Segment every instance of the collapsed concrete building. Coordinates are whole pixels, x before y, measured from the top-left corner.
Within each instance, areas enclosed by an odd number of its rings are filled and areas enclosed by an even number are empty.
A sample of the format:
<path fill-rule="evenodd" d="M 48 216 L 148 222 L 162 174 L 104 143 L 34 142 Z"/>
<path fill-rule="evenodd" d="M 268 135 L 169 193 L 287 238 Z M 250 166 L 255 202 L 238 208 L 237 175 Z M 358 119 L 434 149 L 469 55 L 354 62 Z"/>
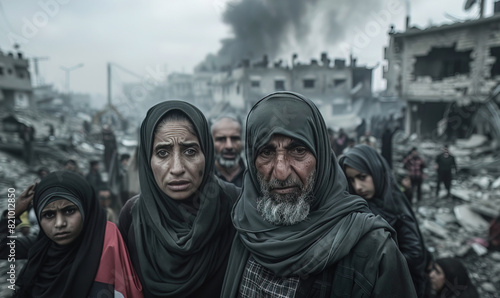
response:
<path fill-rule="evenodd" d="M 0 106 L 3 110 L 15 108 L 26 108 L 33 105 L 33 91 L 29 69 L 29 61 L 25 58 L 21 52 L 14 53 L 10 52 L 5 55 L 0 49 Z"/>
<path fill-rule="evenodd" d="M 350 64 L 346 65 L 346 60 L 342 59 L 330 60 L 326 53 L 322 53 L 320 60 L 311 59 L 310 63 L 302 63 L 296 62 L 296 54 L 292 59 L 292 66 L 284 65 L 281 60 L 271 64 L 265 55 L 261 61 L 252 63 L 248 60 L 244 60 L 235 68 L 227 72 L 221 72 L 212 79 L 213 95 L 215 101 L 230 101 L 248 110 L 256 102 L 265 95 L 275 91 L 292 90 L 312 99 L 320 106 L 324 105 L 331 108 L 330 114 L 350 112 L 353 99 L 357 97 L 372 97 L 372 69 L 365 66 L 358 66 L 355 59 L 351 58 Z"/>
<path fill-rule="evenodd" d="M 389 31 L 389 44 L 384 54 L 388 64 L 384 69 L 384 77 L 387 82 L 386 95 L 397 97 L 406 103 L 406 134 L 416 133 L 420 136 L 447 141 L 452 141 L 458 138 L 467 138 L 474 133 L 486 135 L 490 140 L 500 140 L 500 112 L 499 108 L 500 78 L 500 12 L 500 5 L 496 5 L 495 14 L 490 17 L 421 29 L 412 27 L 403 32 Z"/>

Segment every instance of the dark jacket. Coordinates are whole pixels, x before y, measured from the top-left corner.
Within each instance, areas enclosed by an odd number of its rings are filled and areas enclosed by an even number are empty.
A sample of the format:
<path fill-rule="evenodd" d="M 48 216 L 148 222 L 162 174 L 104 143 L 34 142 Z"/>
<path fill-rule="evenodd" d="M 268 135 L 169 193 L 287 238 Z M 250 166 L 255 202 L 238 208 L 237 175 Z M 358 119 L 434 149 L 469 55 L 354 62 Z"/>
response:
<path fill-rule="evenodd" d="M 371 232 L 361 239 L 349 255 L 344 258 L 336 265 L 334 281 L 332 289 L 335 297 L 416 297 L 415 290 L 411 287 L 412 281 L 404 258 L 402 258 L 397 247 L 391 238 L 390 233 L 380 229 Z M 396 281 L 393 277 L 398 277 Z"/>
<path fill-rule="evenodd" d="M 376 229 L 362 237 L 348 255 L 332 266 L 326 268 L 318 274 L 300 277 L 298 287 L 295 293 L 295 298 L 302 298 L 313 297 L 317 298 L 338 297 L 417 297 L 409 274 L 406 262 L 391 237 L 390 232 L 380 229 Z M 258 284 L 257 297 L 267 297 L 271 288 L 267 283 Z M 239 284 L 241 289 L 243 278 L 239 276 L 227 276 L 226 282 Z M 242 243 L 236 238 L 234 246 L 238 246 Z M 237 297 L 228 294 L 220 297 Z M 247 252 L 247 258 L 252 258 Z"/>
<path fill-rule="evenodd" d="M 438 167 L 438 174 L 442 175 L 445 174 L 451 175 L 452 171 L 453 170 L 457 171 L 457 168 L 454 156 L 448 154 L 447 158 L 443 153 L 436 157 L 436 163 Z"/>

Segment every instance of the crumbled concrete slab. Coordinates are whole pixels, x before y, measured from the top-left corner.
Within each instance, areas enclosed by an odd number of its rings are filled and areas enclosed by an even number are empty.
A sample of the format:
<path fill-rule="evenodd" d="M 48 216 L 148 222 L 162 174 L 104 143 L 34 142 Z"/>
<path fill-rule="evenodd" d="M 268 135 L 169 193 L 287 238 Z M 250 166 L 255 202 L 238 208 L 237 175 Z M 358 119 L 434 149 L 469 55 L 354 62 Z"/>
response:
<path fill-rule="evenodd" d="M 453 196 L 465 201 L 469 202 L 470 201 L 476 196 L 476 192 L 470 189 L 451 189 L 451 193 Z"/>
<path fill-rule="evenodd" d="M 471 245 L 472 249 L 476 252 L 477 255 L 482 256 L 486 254 L 487 254 L 488 250 L 487 248 L 478 243 L 472 243 Z"/>
<path fill-rule="evenodd" d="M 489 226 L 488 222 L 478 214 L 471 209 L 470 205 L 466 204 L 462 204 L 464 205 L 459 205 L 454 207 L 454 212 L 458 222 L 466 229 L 470 231 L 487 230 Z"/>
<path fill-rule="evenodd" d="M 446 239 L 448 236 L 448 231 L 444 228 L 438 224 L 432 221 L 428 220 L 424 220 L 423 224 L 423 228 L 424 228 L 431 233 L 435 235 L 441 237 L 439 238 Z"/>

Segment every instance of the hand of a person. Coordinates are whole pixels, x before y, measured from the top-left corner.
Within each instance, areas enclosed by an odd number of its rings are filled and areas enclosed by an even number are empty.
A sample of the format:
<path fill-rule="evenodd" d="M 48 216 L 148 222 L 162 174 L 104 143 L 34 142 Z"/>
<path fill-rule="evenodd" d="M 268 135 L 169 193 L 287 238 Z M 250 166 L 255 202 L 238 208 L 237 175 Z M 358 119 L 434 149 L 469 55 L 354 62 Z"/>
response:
<path fill-rule="evenodd" d="M 34 190 L 37 184 L 38 183 L 35 183 L 24 190 L 22 194 L 18 197 L 16 201 L 15 212 L 16 217 L 18 217 L 27 210 L 34 197 Z"/>

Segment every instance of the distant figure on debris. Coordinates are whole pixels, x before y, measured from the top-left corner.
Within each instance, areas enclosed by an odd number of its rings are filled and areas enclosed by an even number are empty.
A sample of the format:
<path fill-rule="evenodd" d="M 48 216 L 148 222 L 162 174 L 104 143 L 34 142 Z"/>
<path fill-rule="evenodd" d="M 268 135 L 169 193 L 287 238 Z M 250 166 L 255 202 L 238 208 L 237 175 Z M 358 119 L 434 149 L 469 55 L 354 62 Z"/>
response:
<path fill-rule="evenodd" d="M 80 171 L 77 161 L 73 159 L 69 159 L 64 163 L 62 171 L 63 170 L 73 172 L 83 176 L 83 175 Z"/>
<path fill-rule="evenodd" d="M 348 138 L 347 145 L 347 147 L 343 149 L 342 155 L 343 155 L 350 151 L 356 144 L 356 142 L 354 138 Z"/>
<path fill-rule="evenodd" d="M 116 224 L 118 221 L 118 216 L 121 207 L 116 203 L 117 199 L 112 193 L 106 186 L 102 186 L 96 190 L 97 198 L 98 198 L 99 204 L 105 211 L 107 220 L 112 222 Z"/>
<path fill-rule="evenodd" d="M 139 173 L 138 172 L 138 147 L 136 147 L 127 167 L 128 183 L 128 197 L 131 198 L 136 195 L 140 193 Z"/>
<path fill-rule="evenodd" d="M 447 191 L 447 198 L 451 197 L 451 183 L 453 176 L 453 169 L 457 174 L 457 168 L 454 156 L 449 153 L 448 145 L 444 145 L 442 153 L 437 156 L 435 160 L 436 162 L 437 175 L 437 179 L 436 198 L 438 198 L 440 189 L 441 182 L 443 182 L 445 187 Z"/>
<path fill-rule="evenodd" d="M 396 128 L 392 130 L 387 126 L 384 131 L 381 138 L 382 142 L 381 151 L 381 155 L 384 157 L 388 164 L 391 169 L 392 169 L 392 158 L 393 160 L 392 151 L 392 145 L 393 137 L 397 130 L 398 130 L 397 126 Z"/>
<path fill-rule="evenodd" d="M 100 168 L 99 161 L 95 160 L 89 162 L 89 166 L 90 168 L 88 173 L 85 177 L 88 183 L 93 187 L 95 191 L 98 191 L 101 186 L 103 185 L 103 181 L 100 172 Z"/>
<path fill-rule="evenodd" d="M 435 259 L 434 266 L 429 276 L 432 288 L 435 293 L 434 297 L 449 297 L 472 298 L 478 298 L 479 295 L 475 287 L 470 280 L 468 272 L 466 268 L 458 258 L 444 258 L 440 259 Z"/>
<path fill-rule="evenodd" d="M 21 133 L 21 138 L 23 141 L 23 151 L 24 159 L 27 165 L 31 166 L 34 161 L 34 140 L 35 130 L 33 126 L 25 126 L 22 132 Z"/>
<path fill-rule="evenodd" d="M 374 149 L 365 145 L 358 145 L 344 155 L 339 161 L 349 182 L 350 193 L 359 195 L 366 200 L 370 209 L 376 215 L 381 215 L 397 232 L 398 247 L 406 259 L 418 297 L 423 297 L 424 293 L 426 276 L 425 275 L 425 265 L 426 251 L 417 220 L 410 204 L 404 195 L 400 190 L 392 171 L 383 157 Z"/>
<path fill-rule="evenodd" d="M 243 174 L 246 168 L 241 155 L 242 153 L 243 145 L 241 135 L 242 130 L 241 121 L 236 116 L 230 115 L 223 115 L 212 122 L 211 129 L 212 137 L 214 142 L 215 158 L 215 172 L 218 177 L 225 181 L 232 183 L 240 188 L 243 182 Z"/>
<path fill-rule="evenodd" d="M 404 168 L 408 171 L 411 180 L 412 188 L 412 193 L 417 192 L 417 201 L 421 201 L 421 187 L 423 180 L 424 175 L 423 170 L 426 166 L 425 162 L 419 155 L 416 147 L 413 147 L 410 152 L 410 153 L 403 161 Z"/>
<path fill-rule="evenodd" d="M 335 140 L 335 150 L 336 156 L 340 156 L 347 145 L 348 137 L 343 128 L 340 128 L 338 132 L 338 134 Z"/>
<path fill-rule="evenodd" d="M 347 182 L 331 150 L 325 123 L 320 112 L 313 102 L 296 93 L 286 92 L 277 92 L 267 96 L 256 103 L 247 116 L 245 151 L 248 169 L 245 173 L 243 192 L 232 210 L 231 218 L 238 234 L 234 239 L 221 296 L 226 298 L 241 297 L 416 297 L 406 262 L 393 239 L 396 235 L 387 222 L 370 211 L 365 200 L 347 193 Z"/>
<path fill-rule="evenodd" d="M 42 179 L 50 173 L 50 170 L 49 169 L 45 167 L 42 167 L 37 170 L 37 175 L 39 179 Z"/>
<path fill-rule="evenodd" d="M 102 137 L 104 148 L 104 155 L 103 160 L 104 158 L 105 168 L 106 172 L 110 173 L 110 167 L 112 163 L 113 156 L 116 155 L 117 150 L 117 146 L 116 139 L 115 135 L 109 126 L 105 125 L 103 128 L 102 133 Z"/>
<path fill-rule="evenodd" d="M 130 197 L 129 193 L 129 189 L 128 182 L 129 184 L 128 170 L 128 166 L 130 159 L 130 154 L 125 153 L 120 155 L 119 174 L 119 191 L 121 203 L 122 207 Z"/>
<path fill-rule="evenodd" d="M 367 124 L 365 119 L 363 118 L 361 122 L 356 128 L 356 136 L 355 141 L 358 142 L 359 142 L 360 138 L 364 135 L 367 129 Z"/>
<path fill-rule="evenodd" d="M 83 130 L 85 134 L 86 135 L 90 134 L 91 130 L 91 123 L 86 120 L 84 120 L 82 125 L 83 129 Z"/>
<path fill-rule="evenodd" d="M 365 131 L 364 135 L 360 137 L 359 142 L 361 144 L 363 144 L 371 147 L 375 149 L 377 149 L 377 141 L 375 137 L 370 134 L 372 133 L 368 130 L 366 131 Z"/>

